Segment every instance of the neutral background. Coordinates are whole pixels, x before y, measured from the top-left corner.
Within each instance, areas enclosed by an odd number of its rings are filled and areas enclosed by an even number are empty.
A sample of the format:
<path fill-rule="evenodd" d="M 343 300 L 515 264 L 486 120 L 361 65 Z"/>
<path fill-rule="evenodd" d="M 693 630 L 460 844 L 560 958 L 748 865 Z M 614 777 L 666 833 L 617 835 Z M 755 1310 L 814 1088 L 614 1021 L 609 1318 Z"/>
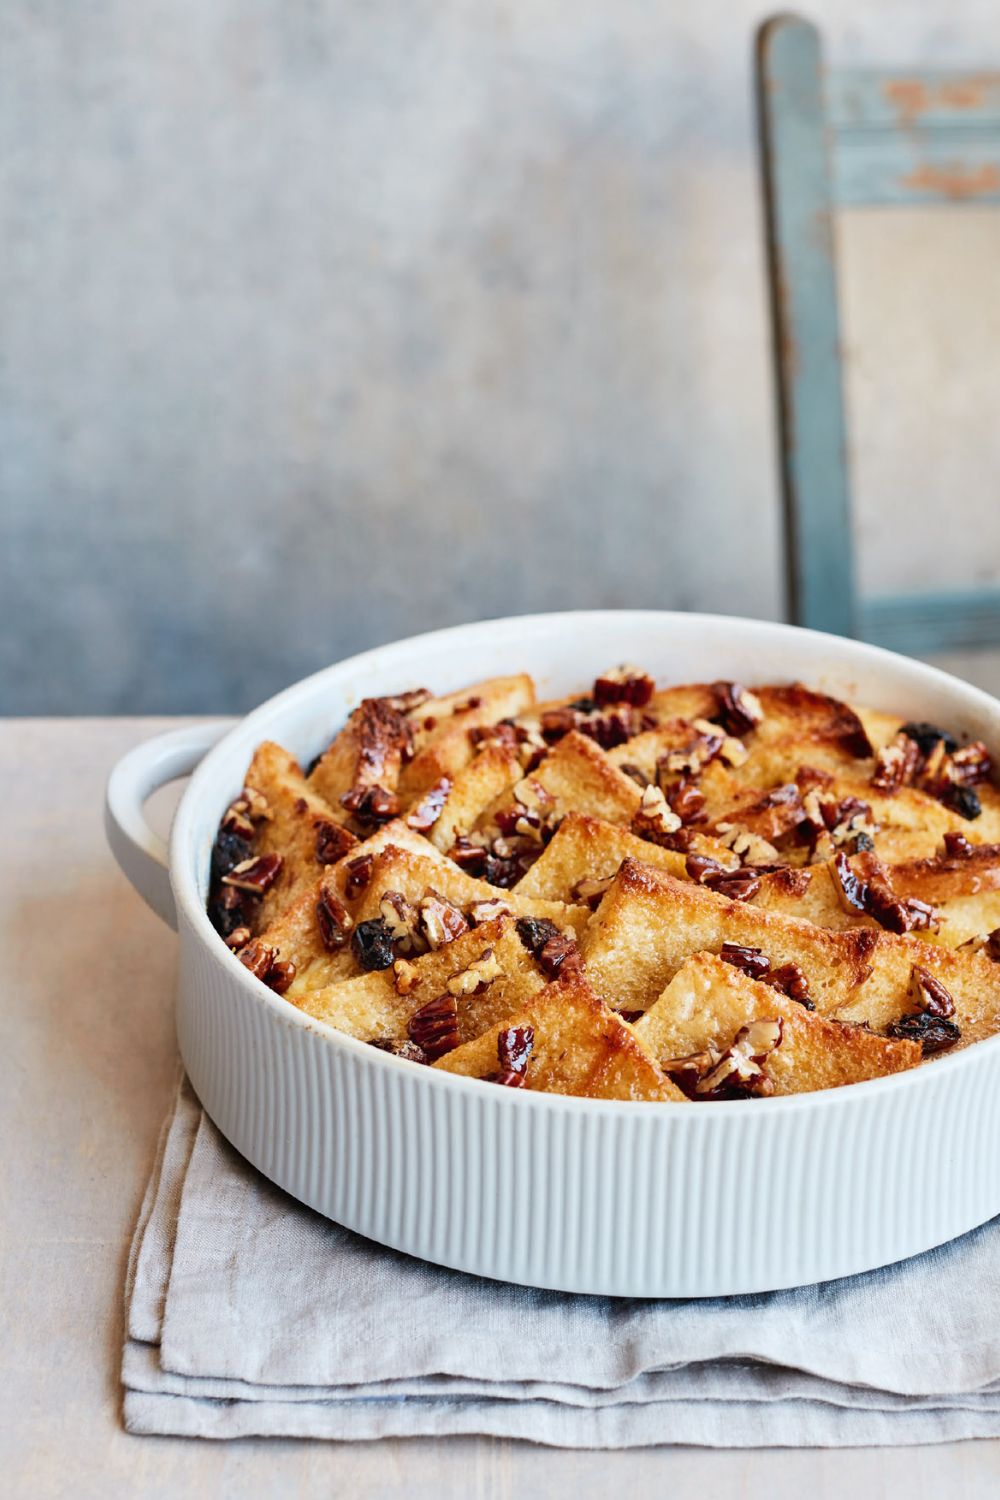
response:
<path fill-rule="evenodd" d="M 781 614 L 778 517 L 750 77 L 752 31 L 766 7 L 737 0 L 209 0 L 6 0 L 0 9 L 0 499 L 2 503 L 0 708 L 13 713 L 237 709 L 348 651 L 440 624 L 501 613 L 584 605 L 700 607 L 768 616 Z M 841 243 L 863 578 L 868 589 L 987 582 L 1000 574 L 996 393 L 1000 359 L 1000 213 L 856 211 L 841 222 Z M 812 0 L 834 60 L 893 65 L 1000 65 L 1000 9 L 993 0 Z"/>

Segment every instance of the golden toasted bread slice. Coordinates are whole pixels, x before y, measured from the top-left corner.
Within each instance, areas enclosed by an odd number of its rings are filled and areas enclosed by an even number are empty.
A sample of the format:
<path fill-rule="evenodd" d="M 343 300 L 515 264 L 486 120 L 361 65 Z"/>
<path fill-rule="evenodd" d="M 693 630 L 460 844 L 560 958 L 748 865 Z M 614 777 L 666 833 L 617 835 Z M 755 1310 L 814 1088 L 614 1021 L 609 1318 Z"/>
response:
<path fill-rule="evenodd" d="M 437 858 L 438 852 L 426 837 L 412 829 L 401 819 L 395 819 L 384 824 L 365 840 L 356 844 L 347 854 L 330 867 L 331 889 L 353 909 L 361 895 L 368 878 L 372 862 L 388 846 L 409 850 L 414 856 Z"/>
<path fill-rule="evenodd" d="M 584 931 L 590 915 L 587 906 L 524 897 L 470 876 L 435 850 L 423 856 L 388 844 L 374 859 L 370 877 L 354 911 L 357 923 L 378 918 L 386 891 L 396 891 L 410 902 L 419 901 L 430 888 L 447 901 L 465 910 L 480 903 L 500 902 L 508 910 L 518 916 L 529 916 L 553 922 L 556 926 L 579 934 Z"/>
<path fill-rule="evenodd" d="M 606 753 L 590 738 L 573 730 L 561 738 L 527 779 L 541 787 L 544 795 L 546 813 L 551 819 L 575 811 L 614 823 L 630 823 L 639 807 L 642 794 L 637 783 L 617 768 Z M 515 799 L 509 795 L 482 813 L 478 826 L 483 827 L 492 821 L 497 811 L 512 807 Z"/>
<path fill-rule="evenodd" d="M 811 1013 L 800 1004 L 713 955 L 704 953 L 695 955 L 683 965 L 657 1000 L 635 1024 L 634 1032 L 649 1053 L 666 1067 L 670 1061 L 708 1052 L 722 1053 L 731 1046 L 738 1031 L 755 1020 L 782 1019 L 781 1043 L 766 1059 L 765 1070 L 777 1094 L 799 1093 L 835 1087 L 906 1070 L 922 1061 L 922 1048 L 914 1041 L 879 1037 L 860 1026 L 847 1025 Z"/>
<path fill-rule="evenodd" d="M 411 745 L 411 730 L 406 716 L 392 698 L 370 698 L 362 701 L 311 771 L 309 779 L 313 789 L 336 809 L 339 822 L 367 813 L 364 798 L 380 794 L 398 807 L 397 789 L 403 760 Z"/>
<path fill-rule="evenodd" d="M 275 958 L 294 964 L 294 977 L 287 991 L 287 998 L 297 1001 L 298 996 L 313 989 L 332 984 L 357 972 L 358 966 L 348 945 L 329 948 L 324 940 L 319 908 L 325 892 L 337 895 L 332 874 L 328 872 L 322 876 L 294 902 L 283 910 L 259 933 L 259 941 L 273 950 Z"/>
<path fill-rule="evenodd" d="M 410 805 L 444 777 L 453 778 L 473 757 L 476 750 L 469 732 L 524 713 L 535 703 L 534 683 L 527 673 L 484 681 L 452 694 L 425 702 L 411 712 L 410 717 L 414 735 L 415 756 L 403 769 L 399 789 L 405 805 Z"/>
<path fill-rule="evenodd" d="M 427 830 L 429 839 L 443 853 L 447 853 L 457 839 L 470 831 L 484 810 L 495 802 L 520 779 L 522 773 L 516 749 L 508 745 L 488 744 L 451 780 L 447 778 L 437 786 L 445 788 L 439 811 Z M 411 820 L 420 818 L 424 803 L 417 803 L 410 815 Z M 432 800 L 422 821 L 436 811 Z M 433 787 L 427 797 L 433 799 L 436 791 Z"/>
<path fill-rule="evenodd" d="M 578 973 L 546 986 L 520 1008 L 474 1040 L 446 1054 L 434 1064 L 441 1070 L 488 1079 L 500 1070 L 498 1038 L 512 1028 L 533 1028 L 532 1048 L 525 1071 L 525 1089 L 596 1098 L 685 1102 L 685 1096 L 663 1073 L 636 1039 L 630 1027 L 598 1000 Z"/>
<path fill-rule="evenodd" d="M 920 860 L 882 867 L 895 896 L 919 900 L 935 908 L 939 925 L 916 935 L 944 947 L 957 947 L 976 937 L 985 936 L 1000 926 L 1000 867 L 996 862 L 995 846 L 982 846 L 987 859 L 977 859 L 978 849 L 968 858 L 956 861 Z M 860 926 L 879 928 L 878 922 L 861 912 L 845 909 L 828 863 L 800 869 L 779 870 L 762 875 L 759 893 L 752 897 L 754 906 L 808 920 L 830 929 L 841 930 Z M 872 862 L 863 855 L 849 862 L 862 879 Z"/>
<path fill-rule="evenodd" d="M 774 967 L 797 963 L 807 979 L 809 996 L 820 1013 L 867 1024 L 878 1031 L 918 1008 L 911 989 L 915 965 L 924 968 L 946 988 L 954 1004 L 961 1046 L 980 1039 L 1000 1027 L 1000 965 L 971 949 L 948 949 L 911 934 L 900 935 L 866 928 L 834 932 L 805 921 L 721 896 L 695 883 L 678 881 L 664 872 L 626 860 L 588 927 L 582 946 L 588 977 L 596 993 L 619 1010 L 646 1010 L 686 960 L 699 951 L 719 952 L 724 942 L 760 948 Z"/>
<path fill-rule="evenodd" d="M 357 841 L 349 831 L 339 827 L 340 817 L 307 781 L 296 759 L 278 744 L 267 740 L 257 748 L 246 775 L 245 784 L 266 799 L 269 815 L 257 827 L 253 848 L 255 855 L 276 852 L 283 858 L 280 871 L 261 901 L 256 917 L 255 930 L 261 931 L 317 881 L 326 863 L 348 852 Z"/>
<path fill-rule="evenodd" d="M 823 1013 L 845 1002 L 870 972 L 871 956 L 880 936 L 872 931 L 829 932 L 807 921 L 770 913 L 746 902 L 731 900 L 691 881 L 681 881 L 630 858 L 624 862 L 588 926 L 582 945 L 589 980 L 595 991 L 613 1007 L 629 1011 L 647 1009 L 680 967 L 697 951 L 718 952 L 724 941 L 761 947 L 776 965 L 798 961 L 808 974 L 811 998 Z"/>
<path fill-rule="evenodd" d="M 515 932 L 514 918 L 503 915 L 467 933 L 447 945 L 389 969 L 364 974 L 300 995 L 288 994 L 306 1013 L 362 1040 L 404 1044 L 410 1037 L 410 1023 L 415 1013 L 431 1002 L 456 990 L 454 1027 L 458 1045 L 470 1041 L 497 1021 L 526 1005 L 546 982 Z"/>
<path fill-rule="evenodd" d="M 624 859 L 631 857 L 662 869 L 679 878 L 685 878 L 686 854 L 663 848 L 633 835 L 624 827 L 571 811 L 564 818 L 543 853 L 512 890 L 516 896 L 562 901 L 583 900 L 592 893 L 586 890 L 580 897 L 573 894 L 582 883 L 598 884 L 612 879 Z"/>

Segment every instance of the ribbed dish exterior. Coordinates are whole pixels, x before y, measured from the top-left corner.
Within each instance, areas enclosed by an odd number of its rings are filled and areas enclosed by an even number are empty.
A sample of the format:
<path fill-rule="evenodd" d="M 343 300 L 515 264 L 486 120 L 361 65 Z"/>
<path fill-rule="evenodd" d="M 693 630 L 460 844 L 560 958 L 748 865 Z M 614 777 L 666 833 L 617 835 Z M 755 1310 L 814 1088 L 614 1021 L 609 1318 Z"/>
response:
<path fill-rule="evenodd" d="M 171 840 L 171 877 L 181 941 L 178 1025 L 183 1058 L 204 1106 L 229 1140 L 271 1179 L 327 1216 L 375 1240 L 444 1265 L 537 1287 L 634 1296 L 706 1296 L 811 1283 L 884 1265 L 950 1239 L 1000 1212 L 1000 1036 L 897 1077 L 795 1098 L 694 1106 L 613 1103 L 506 1090 L 411 1065 L 318 1026 L 251 978 L 210 929 L 203 907 L 214 831 L 260 740 L 277 738 L 306 763 L 324 746 L 362 695 L 397 692 L 425 681 L 441 692 L 492 675 L 531 669 L 543 698 L 579 689 L 596 667 L 638 660 L 662 682 L 740 678 L 748 683 L 801 679 L 827 692 L 941 724 L 1000 746 L 1000 704 L 928 666 L 865 645 L 766 622 L 648 612 L 594 612 L 483 622 L 383 647 L 317 673 L 254 711 L 204 757 L 180 803 Z"/>
<path fill-rule="evenodd" d="M 536 1287 L 627 1296 L 684 1297 L 749 1292 L 820 1281 L 894 1262 L 960 1234 L 1000 1210 L 1000 1062 L 993 1048 L 965 1055 L 962 1071 L 937 1065 L 883 1085 L 742 1106 L 625 1105 L 525 1095 L 435 1074 L 286 1018 L 268 998 L 248 995 L 191 931 L 183 931 L 178 1023 L 182 1054 L 197 1094 L 222 1133 L 268 1178 L 328 1217 L 378 1242 L 449 1267 Z"/>

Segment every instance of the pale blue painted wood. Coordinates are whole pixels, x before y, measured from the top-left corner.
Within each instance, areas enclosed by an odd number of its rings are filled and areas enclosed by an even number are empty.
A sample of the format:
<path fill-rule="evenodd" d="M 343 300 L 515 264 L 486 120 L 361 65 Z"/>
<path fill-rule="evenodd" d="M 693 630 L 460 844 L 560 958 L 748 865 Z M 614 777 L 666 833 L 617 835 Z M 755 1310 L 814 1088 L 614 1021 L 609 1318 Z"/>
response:
<path fill-rule="evenodd" d="M 839 205 L 964 203 L 990 205 L 1000 204 L 1000 74 L 922 73 L 910 76 L 878 70 L 842 69 L 827 74 L 827 118 L 831 129 L 834 200 Z"/>
<path fill-rule="evenodd" d="M 790 604 L 793 619 L 812 627 L 850 636 L 855 628 L 836 287 L 827 156 L 823 119 L 820 43 L 815 27 L 781 16 L 765 24 L 758 38 L 758 77 L 772 294 L 775 358 L 778 371 L 779 420 Z"/>
<path fill-rule="evenodd" d="M 981 589 L 967 591 L 880 598 L 859 601 L 861 637 L 879 645 L 916 654 L 928 654 L 938 650 L 978 648 L 995 644 L 1000 638 L 1000 589 Z"/>
<path fill-rule="evenodd" d="M 1000 73 L 926 71 L 911 75 L 864 69 L 823 70 L 819 32 L 813 25 L 792 15 L 767 20 L 758 33 L 757 73 L 782 466 L 792 618 L 801 624 L 864 637 L 897 649 L 921 652 L 995 644 L 1000 638 L 1000 589 L 857 601 L 854 597 L 851 536 L 832 224 L 832 205 L 1000 204 Z"/>

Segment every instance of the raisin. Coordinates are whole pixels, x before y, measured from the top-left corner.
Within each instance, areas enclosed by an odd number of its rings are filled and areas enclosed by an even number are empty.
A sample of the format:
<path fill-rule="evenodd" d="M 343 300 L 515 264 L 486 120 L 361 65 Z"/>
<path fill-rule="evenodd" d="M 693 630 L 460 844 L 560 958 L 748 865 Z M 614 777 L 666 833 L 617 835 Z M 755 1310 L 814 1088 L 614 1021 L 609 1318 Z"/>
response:
<path fill-rule="evenodd" d="M 982 809 L 980 797 L 972 787 L 963 785 L 948 785 L 939 793 L 939 800 L 967 820 L 974 820 L 980 816 Z"/>
<path fill-rule="evenodd" d="M 912 721 L 902 725 L 900 732 L 916 743 L 924 756 L 929 755 L 938 741 L 943 741 L 946 753 L 950 754 L 957 749 L 957 742 L 954 736 L 927 721 Z"/>
<path fill-rule="evenodd" d="M 536 959 L 545 945 L 551 938 L 560 936 L 559 930 L 550 920 L 524 917 L 517 920 L 516 929 L 522 944 Z"/>
<path fill-rule="evenodd" d="M 889 1037 L 920 1041 L 924 1056 L 930 1056 L 951 1047 L 960 1040 L 960 1028 L 955 1022 L 927 1011 L 923 1011 L 905 1015 L 890 1024 L 886 1029 L 885 1035 Z"/>
<path fill-rule="evenodd" d="M 395 957 L 391 936 L 387 924 L 380 918 L 359 923 L 351 937 L 351 949 L 359 965 L 367 971 L 382 970 L 391 967 Z"/>
<path fill-rule="evenodd" d="M 213 878 L 218 879 L 227 874 L 237 865 L 248 859 L 251 854 L 250 842 L 237 834 L 223 830 L 219 833 L 212 851 L 211 868 Z"/>

